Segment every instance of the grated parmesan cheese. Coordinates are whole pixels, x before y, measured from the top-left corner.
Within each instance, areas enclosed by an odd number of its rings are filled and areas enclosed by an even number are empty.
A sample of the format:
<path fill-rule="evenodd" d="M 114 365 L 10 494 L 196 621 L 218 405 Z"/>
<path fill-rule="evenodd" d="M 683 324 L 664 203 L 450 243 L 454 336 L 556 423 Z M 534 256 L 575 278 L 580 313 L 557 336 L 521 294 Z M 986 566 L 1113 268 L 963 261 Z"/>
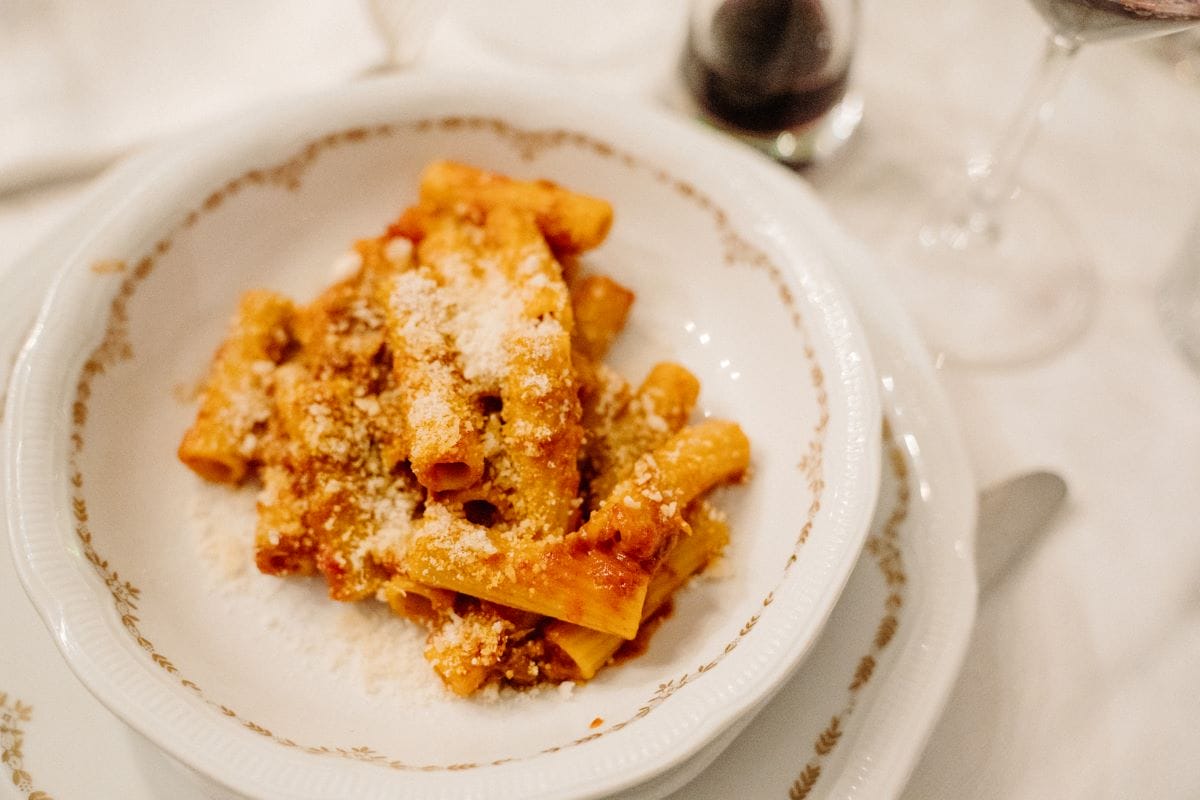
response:
<path fill-rule="evenodd" d="M 382 603 L 329 604 L 322 582 L 282 579 L 257 572 L 253 564 L 254 492 L 231 492 L 221 486 L 196 482 L 186 510 L 209 602 L 216 605 L 212 612 L 215 616 L 236 621 L 236 635 L 246 638 L 243 647 L 273 662 L 283 658 L 316 681 L 327 680 L 345 685 L 348 677 L 357 675 L 360 690 L 367 696 L 386 694 L 407 705 L 418 707 L 445 700 L 451 696 L 422 655 L 426 633 L 422 628 L 395 615 Z"/>

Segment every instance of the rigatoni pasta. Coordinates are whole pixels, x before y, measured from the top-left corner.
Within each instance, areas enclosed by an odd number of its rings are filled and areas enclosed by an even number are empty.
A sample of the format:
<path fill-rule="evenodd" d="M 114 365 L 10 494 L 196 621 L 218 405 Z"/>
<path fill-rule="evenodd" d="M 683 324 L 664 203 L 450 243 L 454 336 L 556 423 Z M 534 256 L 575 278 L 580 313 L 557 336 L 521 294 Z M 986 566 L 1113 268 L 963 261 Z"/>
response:
<path fill-rule="evenodd" d="M 712 419 L 688 426 L 701 387 L 693 375 L 678 363 L 658 363 L 635 389 L 602 361 L 630 313 L 635 294 L 608 277 L 586 273 L 576 257 L 602 243 L 613 222 L 610 204 L 545 181 L 523 182 L 451 162 L 436 162 L 423 173 L 418 201 L 380 236 L 355 243 L 360 267 L 305 306 L 264 290 L 246 293 L 228 338 L 215 355 L 197 417 L 179 447 L 179 459 L 206 480 L 237 484 L 254 477 L 261 483 L 254 543 L 257 568 L 272 575 L 322 575 L 334 600 L 383 600 L 397 613 L 429 629 L 425 657 L 453 692 L 466 696 L 491 683 L 517 686 L 592 678 L 631 639 L 645 636 L 677 590 L 725 548 L 729 528 L 705 496 L 714 486 L 741 478 L 749 465 L 749 442 L 735 423 Z"/>
<path fill-rule="evenodd" d="M 291 301 L 268 291 L 250 291 L 243 296 L 229 335 L 215 356 L 196 421 L 185 435 L 178 449 L 178 457 L 195 472 L 210 481 L 237 484 L 245 478 L 259 449 L 258 435 L 264 431 L 271 417 L 268 384 L 275 367 L 283 358 L 291 337 L 289 329 L 293 313 Z"/>
<path fill-rule="evenodd" d="M 654 572 L 647 587 L 641 614 L 641 621 L 648 619 L 665 605 L 676 590 L 723 550 L 728 541 L 728 527 L 722 515 L 703 500 L 684 514 L 690 533 L 677 539 L 664 560 Z M 618 635 L 558 619 L 546 626 L 545 637 L 571 659 L 581 678 L 590 679 L 617 652 L 625 640 Z"/>

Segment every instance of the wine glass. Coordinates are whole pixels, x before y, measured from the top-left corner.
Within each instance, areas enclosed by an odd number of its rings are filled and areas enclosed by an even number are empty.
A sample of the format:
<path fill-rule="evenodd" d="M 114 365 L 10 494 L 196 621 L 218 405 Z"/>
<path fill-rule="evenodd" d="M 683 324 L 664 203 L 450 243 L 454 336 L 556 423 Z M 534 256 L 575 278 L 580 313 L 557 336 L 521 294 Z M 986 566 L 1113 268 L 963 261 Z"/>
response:
<path fill-rule="evenodd" d="M 1051 198 L 1018 185 L 1019 166 L 1043 122 L 1050 117 L 1053 99 L 1078 51 L 1085 43 L 1162 35 L 1200 23 L 1200 0 L 1030 0 L 1051 28 L 1038 72 L 991 156 L 973 160 L 951 190 L 936 192 L 932 207 L 920 210 L 920 221 L 906 228 L 892 252 L 898 274 L 896 284 L 939 358 L 965 364 L 997 366 L 1030 363 L 1055 353 L 1083 331 L 1090 318 L 1095 288 L 1094 270 L 1085 243 Z"/>
<path fill-rule="evenodd" d="M 798 167 L 827 160 L 840 151 L 856 130 L 863 116 L 861 97 L 848 87 L 860 16 L 860 0 L 692 0 L 687 37 L 679 69 L 686 94 L 682 104 L 687 112 L 781 162 Z"/>

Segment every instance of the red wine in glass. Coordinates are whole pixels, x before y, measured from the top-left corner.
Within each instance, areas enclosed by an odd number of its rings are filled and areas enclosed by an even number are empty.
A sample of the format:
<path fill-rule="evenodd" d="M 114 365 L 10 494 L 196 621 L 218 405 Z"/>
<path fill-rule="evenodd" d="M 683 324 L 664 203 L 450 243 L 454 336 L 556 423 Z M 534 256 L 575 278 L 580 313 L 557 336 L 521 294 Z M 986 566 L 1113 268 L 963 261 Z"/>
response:
<path fill-rule="evenodd" d="M 839 36 L 822 0 L 723 0 L 704 20 L 693 20 L 680 69 L 691 96 L 709 117 L 739 131 L 764 134 L 802 127 L 822 117 L 842 99 L 846 90 L 849 68 L 849 47 L 838 42 Z"/>

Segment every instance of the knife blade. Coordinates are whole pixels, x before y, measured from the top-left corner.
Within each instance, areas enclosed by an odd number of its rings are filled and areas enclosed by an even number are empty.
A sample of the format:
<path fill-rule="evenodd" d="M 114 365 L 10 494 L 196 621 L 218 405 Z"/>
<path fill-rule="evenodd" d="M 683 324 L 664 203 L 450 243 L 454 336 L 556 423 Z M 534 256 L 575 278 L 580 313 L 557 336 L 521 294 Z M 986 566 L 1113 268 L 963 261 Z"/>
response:
<path fill-rule="evenodd" d="M 1060 476 L 1050 471 L 1035 471 L 1016 476 L 986 488 L 980 493 L 976 548 L 976 565 L 981 595 L 986 594 L 1002 580 L 1039 539 L 1066 500 L 1068 491 L 1066 481 Z"/>

